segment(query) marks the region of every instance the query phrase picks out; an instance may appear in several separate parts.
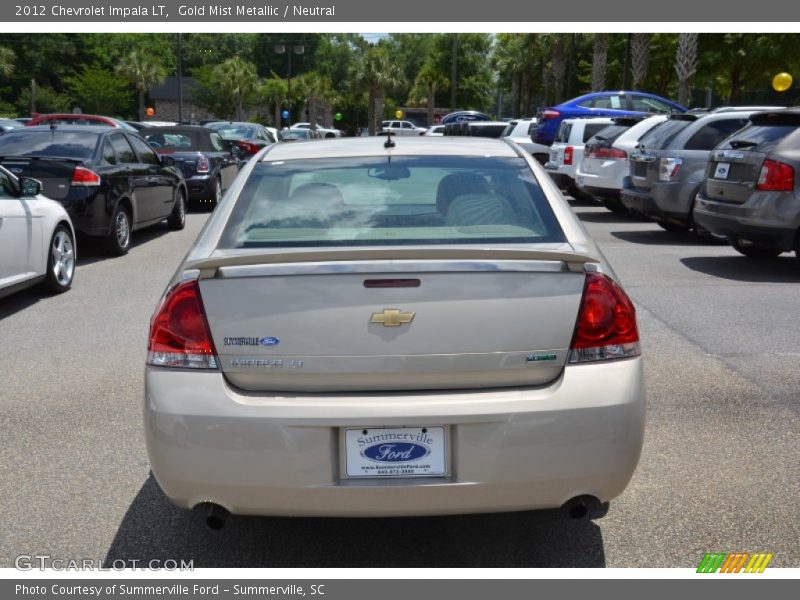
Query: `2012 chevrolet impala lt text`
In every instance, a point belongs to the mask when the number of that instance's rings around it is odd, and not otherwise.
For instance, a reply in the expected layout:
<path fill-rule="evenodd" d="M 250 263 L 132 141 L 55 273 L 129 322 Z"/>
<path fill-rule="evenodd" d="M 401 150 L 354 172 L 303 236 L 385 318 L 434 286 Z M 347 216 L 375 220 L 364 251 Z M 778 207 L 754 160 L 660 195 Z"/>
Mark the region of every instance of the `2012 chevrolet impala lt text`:
<path fill-rule="evenodd" d="M 605 502 L 623 493 L 638 463 L 643 437 L 645 399 L 639 338 L 634 308 L 608 263 L 541 167 L 512 144 L 489 139 L 382 136 L 269 146 L 244 167 L 169 283 L 152 319 L 145 379 L 144 423 L 152 471 L 170 501 L 181 507 L 210 506 L 209 524 L 221 525 L 220 515 L 357 516 L 433 515 L 553 508 L 584 499 Z"/>

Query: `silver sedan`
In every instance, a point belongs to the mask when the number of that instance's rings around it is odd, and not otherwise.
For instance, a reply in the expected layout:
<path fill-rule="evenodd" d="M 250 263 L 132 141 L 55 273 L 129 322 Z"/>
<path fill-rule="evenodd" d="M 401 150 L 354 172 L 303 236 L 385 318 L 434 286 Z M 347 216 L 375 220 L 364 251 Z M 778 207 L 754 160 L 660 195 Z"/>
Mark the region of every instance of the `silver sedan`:
<path fill-rule="evenodd" d="M 168 498 L 179 507 L 207 509 L 208 524 L 219 528 L 227 514 L 314 516 L 396 516 L 511 511 L 569 506 L 575 516 L 622 493 L 637 466 L 643 438 L 645 395 L 635 310 L 609 265 L 540 165 L 513 143 L 493 139 L 371 138 L 334 139 L 323 144 L 271 146 L 248 162 L 180 266 L 152 317 L 145 382 L 145 432 L 153 473 Z"/>

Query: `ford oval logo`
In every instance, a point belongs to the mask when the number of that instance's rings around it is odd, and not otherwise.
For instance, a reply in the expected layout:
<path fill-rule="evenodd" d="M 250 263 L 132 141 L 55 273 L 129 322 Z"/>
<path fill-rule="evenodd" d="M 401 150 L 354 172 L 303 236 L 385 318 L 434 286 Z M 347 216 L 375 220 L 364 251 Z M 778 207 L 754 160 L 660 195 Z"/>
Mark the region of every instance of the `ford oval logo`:
<path fill-rule="evenodd" d="M 428 455 L 430 450 L 424 446 L 415 443 L 397 442 L 391 443 L 381 443 L 370 446 L 362 450 L 362 455 L 366 458 L 372 461 L 384 463 L 393 463 L 415 461 Z"/>
<path fill-rule="evenodd" d="M 260 339 L 260 344 L 266 346 L 272 346 L 277 345 L 281 342 L 278 338 L 274 337 L 264 337 Z"/>

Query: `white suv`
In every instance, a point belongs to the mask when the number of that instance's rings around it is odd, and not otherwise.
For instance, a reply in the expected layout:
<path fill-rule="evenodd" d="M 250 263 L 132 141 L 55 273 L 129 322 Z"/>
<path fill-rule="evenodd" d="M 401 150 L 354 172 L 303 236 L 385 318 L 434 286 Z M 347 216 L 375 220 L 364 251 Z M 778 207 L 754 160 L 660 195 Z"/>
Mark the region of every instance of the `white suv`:
<path fill-rule="evenodd" d="M 565 119 L 561 124 L 550 150 L 549 161 L 545 164 L 545 168 L 555 183 L 562 189 L 567 190 L 572 196 L 581 195 L 575 184 L 575 178 L 576 168 L 583 158 L 584 144 L 602 129 L 613 123 L 612 118 L 593 118 L 591 119 Z"/>
<path fill-rule="evenodd" d="M 642 120 L 635 117 L 625 117 L 615 118 L 613 123 L 596 134 L 584 147 L 583 159 L 577 167 L 575 174 L 575 183 L 580 192 L 597 200 L 612 211 L 622 212 L 625 208 L 620 199 L 620 192 L 625 177 L 629 175 L 628 156 L 635 148 L 640 139 L 648 132 L 667 120 L 667 115 L 656 115 Z"/>

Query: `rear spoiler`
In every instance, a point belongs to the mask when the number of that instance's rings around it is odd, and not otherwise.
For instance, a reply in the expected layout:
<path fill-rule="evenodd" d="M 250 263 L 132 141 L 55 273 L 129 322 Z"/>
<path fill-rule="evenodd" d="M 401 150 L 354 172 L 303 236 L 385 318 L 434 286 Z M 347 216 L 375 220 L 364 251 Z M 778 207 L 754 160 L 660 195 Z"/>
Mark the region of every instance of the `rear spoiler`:
<path fill-rule="evenodd" d="M 585 254 L 565 251 L 526 249 L 456 248 L 351 248 L 343 250 L 322 248 L 313 250 L 265 252 L 241 254 L 213 257 L 187 262 L 184 270 L 199 270 L 201 278 L 215 278 L 218 269 L 225 267 L 248 266 L 293 263 L 343 262 L 373 260 L 503 260 L 557 262 L 564 263 L 569 271 L 583 272 L 587 263 L 600 263 L 598 259 Z"/>
<path fill-rule="evenodd" d="M 40 161 L 62 161 L 71 162 L 77 164 L 83 164 L 85 159 L 80 159 L 73 157 L 59 157 L 47 156 L 25 155 L 11 155 L 9 156 L 0 156 L 0 161 L 22 159 Z"/>
<path fill-rule="evenodd" d="M 754 113 L 749 118 L 754 125 L 767 126 L 800 126 L 800 111 L 790 109 L 785 111 L 770 111 Z"/>

